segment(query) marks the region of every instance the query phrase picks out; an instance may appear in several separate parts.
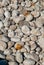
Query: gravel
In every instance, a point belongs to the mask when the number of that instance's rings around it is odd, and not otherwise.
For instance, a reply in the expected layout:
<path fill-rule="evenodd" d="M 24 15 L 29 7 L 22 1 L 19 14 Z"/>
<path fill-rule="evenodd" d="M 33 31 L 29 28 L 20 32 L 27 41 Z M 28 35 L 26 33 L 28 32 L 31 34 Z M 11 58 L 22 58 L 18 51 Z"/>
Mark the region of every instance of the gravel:
<path fill-rule="evenodd" d="M 44 65 L 44 0 L 0 0 L 0 59 L 7 60 L 8 64 L 9 65 Z"/>

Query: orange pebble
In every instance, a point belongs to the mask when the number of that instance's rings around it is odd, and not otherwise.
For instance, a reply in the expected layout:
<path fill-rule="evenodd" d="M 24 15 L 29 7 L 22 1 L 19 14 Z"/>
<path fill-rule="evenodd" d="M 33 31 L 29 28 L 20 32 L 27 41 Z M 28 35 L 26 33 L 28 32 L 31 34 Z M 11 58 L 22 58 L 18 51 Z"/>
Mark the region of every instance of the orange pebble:
<path fill-rule="evenodd" d="M 24 17 L 25 16 L 29 15 L 29 12 L 25 11 L 24 13 Z"/>
<path fill-rule="evenodd" d="M 20 50 L 22 47 L 23 46 L 19 44 L 15 44 L 15 48 L 18 50 Z"/>

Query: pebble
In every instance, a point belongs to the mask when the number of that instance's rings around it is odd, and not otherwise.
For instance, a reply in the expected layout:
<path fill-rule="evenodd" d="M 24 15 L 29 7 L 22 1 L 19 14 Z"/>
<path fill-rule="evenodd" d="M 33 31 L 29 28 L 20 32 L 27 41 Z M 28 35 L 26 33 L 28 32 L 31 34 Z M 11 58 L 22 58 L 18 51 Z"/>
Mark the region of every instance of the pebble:
<path fill-rule="evenodd" d="M 8 49 L 12 47 L 14 44 L 14 42 L 9 41 L 8 44 Z"/>
<path fill-rule="evenodd" d="M 14 22 L 18 24 L 20 21 L 20 17 L 17 16 L 13 18 L 13 21 L 16 21 Z"/>
<path fill-rule="evenodd" d="M 3 15 L 4 12 L 3 8 L 0 8 L 0 15 Z"/>
<path fill-rule="evenodd" d="M 12 52 L 14 53 L 16 53 L 16 49 L 13 47 L 11 47 Z M 17 54 L 13 54 L 15 55 Z"/>
<path fill-rule="evenodd" d="M 10 14 L 9 11 L 5 11 L 4 15 L 5 15 L 6 18 L 10 18 Z"/>
<path fill-rule="evenodd" d="M 27 49 L 23 48 L 22 47 L 21 52 L 27 52 Z"/>
<path fill-rule="evenodd" d="M 24 53 L 24 56 L 28 59 L 33 59 L 34 61 L 38 61 L 39 59 L 38 55 L 33 53 Z"/>
<path fill-rule="evenodd" d="M 15 61 L 13 62 L 11 61 L 7 64 L 12 65 L 18 65 Z"/>
<path fill-rule="evenodd" d="M 33 41 L 28 42 L 30 43 L 31 49 L 32 50 L 34 50 L 37 46 L 35 42 Z"/>
<path fill-rule="evenodd" d="M 12 16 L 13 18 L 17 16 L 19 13 L 18 11 L 14 10 L 12 12 Z"/>
<path fill-rule="evenodd" d="M 8 37 L 12 38 L 13 36 L 14 38 L 14 32 L 12 30 L 8 30 Z"/>
<path fill-rule="evenodd" d="M 7 27 L 9 26 L 9 23 L 7 18 L 6 17 L 3 21 L 4 26 Z"/>
<path fill-rule="evenodd" d="M 7 37 L 3 35 L 0 35 L 0 40 L 6 42 L 8 42 L 9 41 Z"/>
<path fill-rule="evenodd" d="M 40 13 L 36 11 L 32 11 L 31 13 L 35 18 L 39 17 Z"/>
<path fill-rule="evenodd" d="M 31 45 L 31 50 L 34 50 L 37 46 L 35 43 Z"/>
<path fill-rule="evenodd" d="M 44 38 L 41 38 L 37 41 L 40 41 L 38 43 L 43 50 L 44 52 Z"/>
<path fill-rule="evenodd" d="M 26 16 L 30 14 L 31 13 L 25 10 L 24 11 L 26 12 L 23 12 L 23 15 Z"/>
<path fill-rule="evenodd" d="M 15 48 L 18 50 L 22 48 L 23 47 L 19 44 L 15 44 Z"/>
<path fill-rule="evenodd" d="M 23 27 L 22 25 L 22 32 L 27 35 L 31 34 L 30 33 L 30 28 L 29 30 L 28 26 L 24 25 Z"/>
<path fill-rule="evenodd" d="M 38 52 L 40 52 L 41 48 L 40 50 L 40 47 L 37 47 L 36 50 Z"/>
<path fill-rule="evenodd" d="M 28 21 L 28 22 L 32 20 L 33 18 L 34 17 L 30 14 L 26 16 L 26 21 Z"/>
<path fill-rule="evenodd" d="M 2 2 L 3 6 L 5 6 L 9 4 L 9 0 L 3 0 Z"/>
<path fill-rule="evenodd" d="M 1 7 L 0 9 L 0 19 L 3 20 L 4 16 L 3 17 L 4 11 Z M 1 3 L 1 5 L 2 5 L 2 4 Z"/>
<path fill-rule="evenodd" d="M 15 44 L 15 48 L 18 50 L 19 50 L 23 47 L 24 43 L 22 42 L 18 42 Z"/>
<path fill-rule="evenodd" d="M 32 0 L 33 3 L 36 3 L 38 1 L 36 0 Z"/>
<path fill-rule="evenodd" d="M 23 35 L 22 31 L 20 30 L 22 29 L 17 28 L 15 31 L 19 37 L 22 37 Z"/>
<path fill-rule="evenodd" d="M 37 19 L 35 23 L 36 23 L 37 27 L 42 27 L 42 26 L 44 23 L 44 18 L 42 19 L 41 17 Z"/>
<path fill-rule="evenodd" d="M 24 6 L 28 8 L 31 6 L 31 1 L 25 1 L 26 5 Z"/>
<path fill-rule="evenodd" d="M 0 54 L 0 58 L 1 58 L 5 59 L 5 55 Z"/>
<path fill-rule="evenodd" d="M 10 9 L 12 6 L 12 8 L 17 9 L 18 7 L 17 3 L 11 3 L 10 5 Z"/>
<path fill-rule="evenodd" d="M 4 41 L 0 41 L 0 50 L 3 51 L 5 50 L 7 46 L 5 42 Z"/>
<path fill-rule="evenodd" d="M 24 60 L 23 64 L 26 65 L 34 65 L 35 63 L 35 61 L 31 59 L 28 59 Z"/>
<path fill-rule="evenodd" d="M 16 37 L 11 38 L 11 41 L 15 42 L 19 42 L 20 40 L 20 38 L 16 36 Z"/>
<path fill-rule="evenodd" d="M 20 63 L 23 62 L 23 57 L 21 53 L 19 52 L 17 52 L 16 55 L 16 61 Z"/>
<path fill-rule="evenodd" d="M 3 26 L 3 24 L 1 20 L 0 23 L 0 30 Z"/>
<path fill-rule="evenodd" d="M 24 55 L 27 59 L 32 58 L 32 55 L 30 53 L 26 53 L 25 51 Z"/>
<path fill-rule="evenodd" d="M 35 29 L 33 29 L 31 30 L 31 34 L 38 36 L 41 35 L 41 31 L 40 33 L 39 28 Z"/>
<path fill-rule="evenodd" d="M 25 6 L 25 2 L 21 2 L 21 6 L 25 7 L 23 6 Z"/>
<path fill-rule="evenodd" d="M 8 61 L 14 61 L 15 59 L 14 60 L 14 56 L 10 55 L 7 55 L 6 58 Z"/>
<path fill-rule="evenodd" d="M 13 52 L 9 49 L 5 49 L 4 52 L 5 55 L 9 55 Z"/>
<path fill-rule="evenodd" d="M 25 36 L 22 38 L 22 42 L 27 42 L 31 39 L 29 37 Z"/>
<path fill-rule="evenodd" d="M 16 28 L 16 26 L 15 25 L 11 25 L 10 28 L 11 30 L 15 30 Z"/>
<path fill-rule="evenodd" d="M 39 60 L 39 56 L 35 53 L 32 53 L 33 59 L 34 60 L 37 62 Z"/>
<path fill-rule="evenodd" d="M 27 52 L 30 52 L 30 47 L 28 45 L 24 45 L 24 48 L 26 48 Z"/>
<path fill-rule="evenodd" d="M 30 36 L 30 37 L 32 41 L 37 41 L 37 36 L 33 35 Z"/>

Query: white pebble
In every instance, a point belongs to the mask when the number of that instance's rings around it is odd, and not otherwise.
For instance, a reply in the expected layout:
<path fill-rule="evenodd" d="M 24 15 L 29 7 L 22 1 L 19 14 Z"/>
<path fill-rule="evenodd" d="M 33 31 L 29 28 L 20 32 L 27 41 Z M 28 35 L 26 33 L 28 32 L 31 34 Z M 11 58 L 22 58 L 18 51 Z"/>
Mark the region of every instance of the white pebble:
<path fill-rule="evenodd" d="M 7 64 L 12 65 L 18 65 L 15 61 L 13 62 L 11 61 Z"/>
<path fill-rule="evenodd" d="M 3 35 L 0 35 L 0 40 L 6 42 L 10 41 L 8 39 L 8 38 Z"/>
<path fill-rule="evenodd" d="M 28 8 L 31 6 L 31 1 L 25 1 L 26 5 L 24 6 Z"/>
<path fill-rule="evenodd" d="M 6 55 L 10 55 L 12 51 L 10 49 L 6 49 L 5 51 L 4 49 L 4 54 Z"/>
<path fill-rule="evenodd" d="M 28 50 L 26 51 L 30 52 L 30 47 L 28 45 L 24 45 L 24 47 Z"/>
<path fill-rule="evenodd" d="M 42 27 L 42 26 L 44 23 L 44 18 L 41 17 L 37 19 L 35 23 L 36 23 L 37 27 Z"/>
<path fill-rule="evenodd" d="M 12 30 L 8 30 L 8 37 L 11 37 L 9 38 L 14 37 L 14 32 Z"/>
<path fill-rule="evenodd" d="M 5 59 L 5 55 L 0 54 L 0 58 L 1 58 Z"/>
<path fill-rule="evenodd" d="M 19 12 L 17 10 L 13 10 L 12 12 L 12 16 L 13 18 L 18 15 Z"/>
<path fill-rule="evenodd" d="M 20 40 L 20 38 L 18 37 L 15 37 L 11 38 L 11 41 L 15 42 L 19 42 Z"/>
<path fill-rule="evenodd" d="M 5 15 L 6 18 L 10 18 L 10 14 L 9 11 L 5 11 L 4 15 Z"/>
<path fill-rule="evenodd" d="M 24 53 L 24 56 L 28 59 L 33 59 L 34 61 L 38 61 L 39 60 L 39 56 L 37 54 L 33 53 Z"/>
<path fill-rule="evenodd" d="M 35 18 L 39 17 L 40 13 L 36 11 L 32 11 L 31 13 Z"/>
<path fill-rule="evenodd" d="M 19 52 L 16 53 L 16 58 L 17 62 L 21 63 L 23 61 L 23 57 L 21 53 Z"/>
<path fill-rule="evenodd" d="M 30 37 L 32 41 L 37 41 L 37 36 L 33 35 L 30 36 Z"/>
<path fill-rule="evenodd" d="M 44 52 L 44 38 L 42 38 L 38 39 L 39 42 L 38 43 L 43 50 Z"/>
<path fill-rule="evenodd" d="M 25 36 L 22 38 L 22 42 L 27 42 L 31 39 L 29 37 Z"/>
<path fill-rule="evenodd" d="M 33 29 L 31 30 L 31 34 L 38 36 L 42 34 L 41 33 L 38 27 L 37 29 Z"/>
<path fill-rule="evenodd" d="M 30 14 L 26 16 L 26 21 L 28 21 L 28 22 L 33 19 L 33 16 Z"/>
<path fill-rule="evenodd" d="M 9 26 L 9 23 L 7 18 L 6 17 L 4 21 L 3 19 L 4 26 L 7 27 Z"/>
<path fill-rule="evenodd" d="M 24 60 L 23 64 L 26 65 L 34 65 L 35 63 L 35 61 L 31 59 L 28 59 Z"/>
<path fill-rule="evenodd" d="M 2 2 L 3 6 L 7 6 L 5 5 L 9 4 L 9 0 L 3 0 Z"/>
<path fill-rule="evenodd" d="M 22 31 L 24 34 L 29 35 L 30 34 L 30 30 L 29 30 L 28 26 L 24 25 L 23 27 L 22 25 Z"/>
<path fill-rule="evenodd" d="M 7 46 L 5 42 L 1 41 L 0 42 L 0 50 L 4 51 L 5 50 Z"/>
<path fill-rule="evenodd" d="M 21 2 L 21 6 L 25 6 L 25 2 Z"/>
<path fill-rule="evenodd" d="M 8 44 L 8 49 L 12 47 L 14 44 L 14 42 L 9 41 Z"/>
<path fill-rule="evenodd" d="M 27 52 L 27 51 L 24 47 L 23 49 L 22 47 L 21 52 Z"/>

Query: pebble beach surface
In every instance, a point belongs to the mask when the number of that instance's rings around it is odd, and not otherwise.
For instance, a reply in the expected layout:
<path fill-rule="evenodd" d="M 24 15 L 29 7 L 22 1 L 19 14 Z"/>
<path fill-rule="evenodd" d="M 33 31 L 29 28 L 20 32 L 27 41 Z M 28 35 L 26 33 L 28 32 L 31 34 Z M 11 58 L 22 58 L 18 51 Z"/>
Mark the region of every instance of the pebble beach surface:
<path fill-rule="evenodd" d="M 1 63 L 2 61 L 3 65 L 7 65 L 7 64 L 10 65 L 44 65 L 44 0 L 0 0 L 0 65 L 2 65 Z M 5 61 L 5 64 L 4 63 Z"/>

